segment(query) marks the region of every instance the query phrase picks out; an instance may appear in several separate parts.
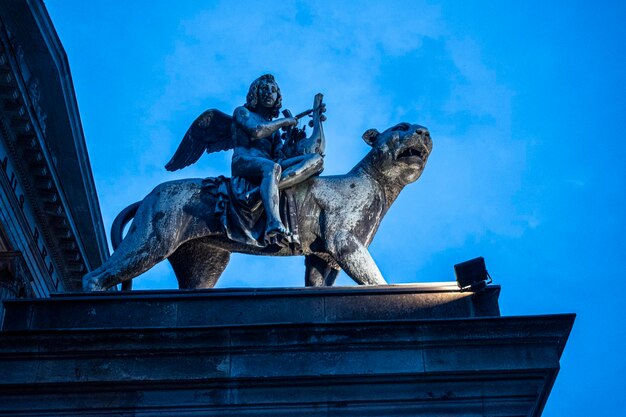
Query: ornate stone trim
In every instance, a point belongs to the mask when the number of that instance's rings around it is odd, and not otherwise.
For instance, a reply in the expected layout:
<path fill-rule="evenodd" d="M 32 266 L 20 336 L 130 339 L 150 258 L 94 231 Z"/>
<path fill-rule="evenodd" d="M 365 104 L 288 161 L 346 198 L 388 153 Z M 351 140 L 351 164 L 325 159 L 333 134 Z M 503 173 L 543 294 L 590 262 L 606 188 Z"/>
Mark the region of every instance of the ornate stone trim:
<path fill-rule="evenodd" d="M 81 278 L 88 268 L 78 240 L 73 229 L 73 224 L 65 206 L 63 197 L 59 191 L 53 171 L 56 169 L 47 149 L 42 147 L 45 130 L 46 115 L 39 104 L 40 94 L 39 81 L 33 77 L 24 59 L 19 45 L 15 45 L 4 25 L 0 24 L 0 110 L 0 133 L 7 147 L 11 160 L 15 165 L 15 171 L 10 172 L 7 157 L 0 161 L 0 169 L 4 170 L 22 210 L 27 198 L 35 214 L 37 225 L 31 224 L 31 232 L 35 242 L 41 237 L 43 241 L 40 247 L 40 255 L 45 259 L 47 272 L 51 275 L 60 267 L 59 278 L 62 278 L 68 290 L 81 288 Z M 16 193 L 18 177 L 25 194 Z"/>

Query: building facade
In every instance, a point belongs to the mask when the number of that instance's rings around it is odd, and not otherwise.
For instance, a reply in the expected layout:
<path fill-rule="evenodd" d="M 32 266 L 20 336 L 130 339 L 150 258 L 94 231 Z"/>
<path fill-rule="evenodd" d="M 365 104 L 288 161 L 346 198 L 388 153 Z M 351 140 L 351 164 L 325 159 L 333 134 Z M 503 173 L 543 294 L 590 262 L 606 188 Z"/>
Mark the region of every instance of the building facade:
<path fill-rule="evenodd" d="M 80 291 L 82 275 L 101 264 L 109 255 L 108 248 L 71 77 L 67 58 L 50 18 L 41 0 L 1 0 L 0 5 L 0 299 L 31 297 L 46 297 L 53 292 Z M 0 318 L 4 312 L 0 307 Z"/>

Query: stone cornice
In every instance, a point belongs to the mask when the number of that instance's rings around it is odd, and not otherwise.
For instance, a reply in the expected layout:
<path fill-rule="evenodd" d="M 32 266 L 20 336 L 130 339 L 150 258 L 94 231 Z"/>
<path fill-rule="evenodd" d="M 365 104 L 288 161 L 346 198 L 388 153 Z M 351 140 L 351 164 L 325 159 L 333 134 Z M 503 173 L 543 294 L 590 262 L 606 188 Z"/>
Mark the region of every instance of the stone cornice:
<path fill-rule="evenodd" d="M 73 140 L 73 145 L 77 153 L 75 162 L 80 170 L 86 203 L 91 224 L 91 237 L 80 236 L 83 242 L 87 239 L 93 239 L 92 245 L 97 252 L 97 258 L 95 253 L 87 256 L 86 260 L 91 270 L 96 267 L 109 257 L 108 245 L 102 221 L 99 202 L 92 174 L 89 156 L 86 146 L 80 117 L 72 80 L 69 63 L 63 47 L 45 7 L 41 0 L 27 0 L 26 2 L 38 27 L 41 36 L 47 47 L 47 52 L 57 71 L 60 88 L 66 107 L 67 119 Z M 78 233 L 81 234 L 81 228 L 79 227 Z"/>
<path fill-rule="evenodd" d="M 45 114 L 40 106 L 37 86 L 39 82 L 32 75 L 21 58 L 20 46 L 15 46 L 3 24 L 0 28 L 0 103 L 2 110 L 0 120 L 0 129 L 17 177 L 10 181 L 19 180 L 24 190 L 24 195 L 16 195 L 22 209 L 25 199 L 29 200 L 38 225 L 32 225 L 31 232 L 41 236 L 45 243 L 43 257 L 50 256 L 52 261 L 48 267 L 48 272 L 53 275 L 55 267 L 60 269 L 59 276 L 64 282 L 64 287 L 71 290 L 80 289 L 81 276 L 91 267 L 86 260 L 85 250 L 81 241 L 77 237 L 77 230 L 66 198 L 62 190 L 54 160 L 45 144 Z M 2 160 L 1 167 L 7 172 L 8 160 Z"/>
<path fill-rule="evenodd" d="M 33 411 L 53 416 L 83 415 L 87 403 L 94 414 L 102 415 L 229 416 L 417 416 L 540 416 L 559 369 L 559 362 L 576 316 L 572 314 L 511 317 L 500 317 L 496 302 L 499 288 L 490 286 L 477 293 L 462 292 L 453 285 L 388 286 L 339 288 L 214 290 L 198 291 L 139 291 L 132 294 L 60 294 L 44 300 L 7 300 L 5 318 L 0 335 L 0 366 L 8 371 L 0 386 L 0 404 L 15 415 L 27 415 Z"/>

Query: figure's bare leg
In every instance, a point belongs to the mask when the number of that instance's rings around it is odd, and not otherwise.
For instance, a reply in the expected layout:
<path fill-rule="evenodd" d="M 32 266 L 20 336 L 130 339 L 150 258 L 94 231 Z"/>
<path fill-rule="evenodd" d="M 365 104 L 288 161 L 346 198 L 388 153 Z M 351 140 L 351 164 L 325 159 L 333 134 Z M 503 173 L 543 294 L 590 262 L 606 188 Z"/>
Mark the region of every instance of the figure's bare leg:
<path fill-rule="evenodd" d="M 307 154 L 287 159 L 281 162 L 282 169 L 282 173 L 278 187 L 281 190 L 297 184 L 305 180 L 314 175 L 321 173 L 323 169 L 323 159 L 321 155 L 317 154 Z"/>
<path fill-rule="evenodd" d="M 268 159 L 258 157 L 244 156 L 240 156 L 233 158 L 232 167 L 232 175 L 255 181 L 260 181 L 260 191 L 261 197 L 265 210 L 267 219 L 265 235 L 266 239 L 275 237 L 278 235 L 284 235 L 288 232 L 280 219 L 279 210 L 279 197 L 278 182 L 281 176 L 282 170 L 279 165 Z"/>
<path fill-rule="evenodd" d="M 343 270 L 357 283 L 361 285 L 385 285 L 386 283 L 379 269 L 365 246 L 353 236 L 347 233 L 340 233 L 331 241 L 327 243 L 327 249 Z"/>
<path fill-rule="evenodd" d="M 219 278 L 229 262 L 230 256 L 230 252 L 222 249 L 216 248 L 196 240 L 188 242 L 182 245 L 168 258 L 176 275 L 180 289 L 194 289 L 211 288 L 215 286 Z"/>
<path fill-rule="evenodd" d="M 281 174 L 281 167 L 273 162 L 271 167 L 265 174 L 261 183 L 260 190 L 261 196 L 267 216 L 266 235 L 285 234 L 287 231 L 280 218 L 279 209 L 279 193 L 278 184 Z"/>

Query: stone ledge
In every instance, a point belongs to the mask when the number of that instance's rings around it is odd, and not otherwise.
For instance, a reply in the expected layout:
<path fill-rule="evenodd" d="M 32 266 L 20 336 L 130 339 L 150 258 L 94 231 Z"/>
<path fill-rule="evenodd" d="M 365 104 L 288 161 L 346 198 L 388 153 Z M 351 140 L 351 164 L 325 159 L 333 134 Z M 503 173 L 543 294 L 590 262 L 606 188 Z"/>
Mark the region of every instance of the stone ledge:
<path fill-rule="evenodd" d="M 247 416 L 307 415 L 407 416 L 412 415 L 445 416 L 539 416 L 559 368 L 558 362 L 574 319 L 573 315 L 544 316 L 297 324 L 272 324 L 161 329 L 121 329 L 29 330 L 0 332 L 0 409 L 13 415 L 192 416 L 242 415 Z"/>
<path fill-rule="evenodd" d="M 134 291 L 127 293 L 110 293 L 58 294 L 49 299 L 27 300 L 13 300 L 5 302 L 6 312 L 2 330 L 32 329 L 127 328 L 214 326 L 272 323 L 321 323 L 351 321 L 436 319 L 499 316 L 498 298 L 500 291 L 500 286 L 490 286 L 480 293 L 460 292 L 456 284 L 444 283 L 440 284 L 398 285 L 367 287 L 233 289 L 216 289 L 200 291 Z"/>
<path fill-rule="evenodd" d="M 559 361 L 575 317 L 570 314 L 527 317 L 500 317 L 497 300 L 500 288 L 492 285 L 480 293 L 462 293 L 451 284 L 303 289 L 224 289 L 201 291 L 141 291 L 126 293 L 59 294 L 50 299 L 6 301 L 7 313 L 0 337 L 0 416 L 256 416 L 468 416 L 540 416 L 559 369 Z"/>

